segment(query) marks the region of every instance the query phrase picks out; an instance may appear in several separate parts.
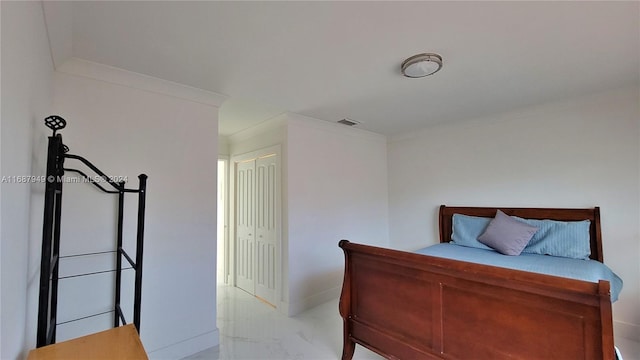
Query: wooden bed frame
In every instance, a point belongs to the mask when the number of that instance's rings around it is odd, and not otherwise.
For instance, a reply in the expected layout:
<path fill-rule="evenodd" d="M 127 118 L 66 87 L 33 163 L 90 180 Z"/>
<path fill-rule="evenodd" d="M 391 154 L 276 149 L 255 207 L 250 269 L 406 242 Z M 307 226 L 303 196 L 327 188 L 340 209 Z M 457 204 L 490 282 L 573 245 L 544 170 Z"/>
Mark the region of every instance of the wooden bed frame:
<path fill-rule="evenodd" d="M 357 343 L 389 359 L 594 359 L 615 360 L 610 287 L 608 280 L 595 283 L 477 264 L 358 244 L 343 240 L 338 244 L 345 252 L 345 274 L 339 309 L 344 321 L 344 338 L 342 359 L 351 359 Z M 498 208 L 507 214 L 527 218 L 560 220 L 564 221 L 591 220 L 591 236 L 592 258 L 602 262 L 602 251 L 599 208 L 583 209 Z M 461 207 L 447 207 L 442 205 L 439 214 L 440 242 L 451 241 L 451 222 L 453 213 L 494 218 L 497 208 Z"/>

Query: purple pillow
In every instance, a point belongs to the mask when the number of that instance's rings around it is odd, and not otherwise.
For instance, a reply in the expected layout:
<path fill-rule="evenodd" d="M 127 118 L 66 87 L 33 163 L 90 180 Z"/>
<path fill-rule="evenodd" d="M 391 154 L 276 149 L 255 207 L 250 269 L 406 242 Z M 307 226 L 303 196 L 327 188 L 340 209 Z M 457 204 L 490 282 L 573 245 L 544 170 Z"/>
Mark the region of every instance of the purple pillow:
<path fill-rule="evenodd" d="M 498 209 L 495 218 L 491 220 L 484 233 L 478 237 L 478 241 L 490 247 L 503 254 L 516 256 L 520 254 L 525 247 L 536 232 L 538 228 L 515 219 L 507 215 Z"/>

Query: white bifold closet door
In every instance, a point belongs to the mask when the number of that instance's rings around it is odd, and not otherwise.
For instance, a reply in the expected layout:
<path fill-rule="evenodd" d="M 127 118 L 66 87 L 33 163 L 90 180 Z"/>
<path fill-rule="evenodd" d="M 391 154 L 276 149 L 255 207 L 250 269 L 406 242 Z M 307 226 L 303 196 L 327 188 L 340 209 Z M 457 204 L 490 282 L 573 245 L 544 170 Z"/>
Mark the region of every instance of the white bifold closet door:
<path fill-rule="evenodd" d="M 236 173 L 236 250 L 237 257 L 236 264 L 236 286 L 252 294 L 255 293 L 254 279 L 255 267 L 255 190 L 255 160 L 238 163 Z"/>
<path fill-rule="evenodd" d="M 278 258 L 277 253 L 278 215 L 278 158 L 275 154 L 237 164 L 236 185 L 237 212 L 236 219 L 237 243 L 236 247 L 237 259 L 236 264 L 237 286 L 250 293 L 272 304 L 276 302 L 276 271 Z"/>

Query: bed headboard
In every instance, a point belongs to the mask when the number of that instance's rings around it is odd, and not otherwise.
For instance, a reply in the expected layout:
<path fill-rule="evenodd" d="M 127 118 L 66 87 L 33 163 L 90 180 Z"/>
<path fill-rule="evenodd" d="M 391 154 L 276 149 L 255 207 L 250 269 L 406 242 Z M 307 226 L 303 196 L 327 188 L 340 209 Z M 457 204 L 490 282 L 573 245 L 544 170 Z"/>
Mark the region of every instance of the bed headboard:
<path fill-rule="evenodd" d="M 458 214 L 493 218 L 499 209 L 508 215 L 512 215 L 524 218 L 533 219 L 548 219 L 562 221 L 573 221 L 590 220 L 590 232 L 591 254 L 589 258 L 603 262 L 600 216 L 599 207 L 580 209 L 550 208 L 511 208 L 479 207 L 449 207 L 441 204 L 439 215 L 439 220 L 440 242 L 447 242 L 451 241 L 452 231 L 452 218 L 453 214 Z"/>

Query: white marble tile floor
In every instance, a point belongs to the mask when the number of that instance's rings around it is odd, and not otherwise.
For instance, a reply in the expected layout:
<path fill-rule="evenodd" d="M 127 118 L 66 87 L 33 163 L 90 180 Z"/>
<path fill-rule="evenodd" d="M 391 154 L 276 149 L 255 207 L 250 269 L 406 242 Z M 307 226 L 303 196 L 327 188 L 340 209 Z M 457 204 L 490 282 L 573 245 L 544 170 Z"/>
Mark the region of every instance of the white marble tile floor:
<path fill-rule="evenodd" d="M 208 349 L 186 358 L 190 360 L 252 360 L 275 359 L 280 360 L 297 359 L 301 360 L 314 359 L 318 360 L 339 359 L 342 351 L 342 320 L 338 312 L 338 299 L 320 305 L 294 317 L 288 317 L 240 289 L 229 286 L 218 286 L 217 324 L 220 332 L 220 346 Z M 374 359 L 378 360 L 383 358 L 364 348 L 357 346 L 354 360 Z"/>
<path fill-rule="evenodd" d="M 630 339 L 620 337 L 615 339 L 615 343 L 619 350 L 622 356 L 623 360 L 640 360 L 640 342 L 634 341 Z"/>
<path fill-rule="evenodd" d="M 194 360 L 262 360 L 268 359 L 287 360 L 328 360 L 339 359 L 342 351 L 342 320 L 338 313 L 338 299 L 320 305 L 297 316 L 289 318 L 276 310 L 240 289 L 228 286 L 218 286 L 217 324 L 220 331 L 220 346 L 202 351 L 185 359 Z M 640 343 L 627 339 L 616 339 L 616 343 L 622 354 L 624 360 L 640 360 Z M 379 360 L 383 358 L 357 344 L 353 360 Z"/>

